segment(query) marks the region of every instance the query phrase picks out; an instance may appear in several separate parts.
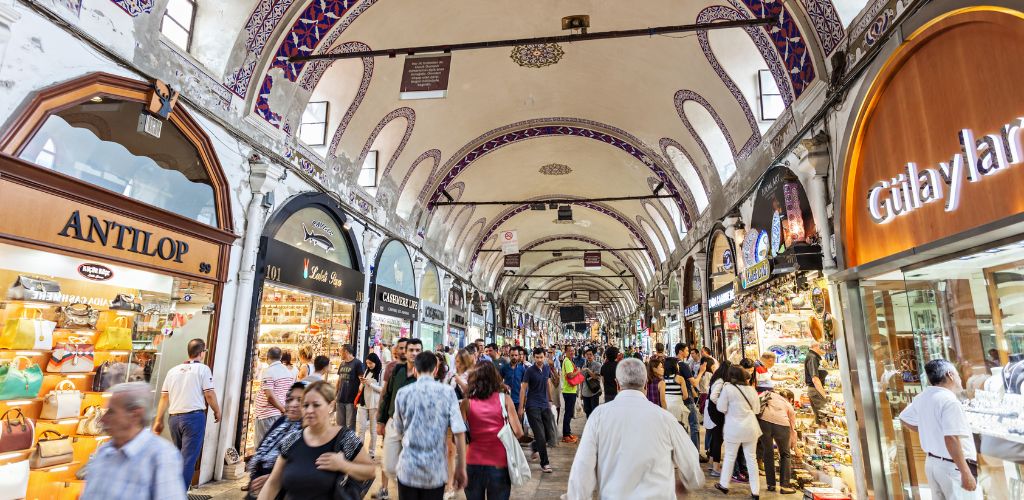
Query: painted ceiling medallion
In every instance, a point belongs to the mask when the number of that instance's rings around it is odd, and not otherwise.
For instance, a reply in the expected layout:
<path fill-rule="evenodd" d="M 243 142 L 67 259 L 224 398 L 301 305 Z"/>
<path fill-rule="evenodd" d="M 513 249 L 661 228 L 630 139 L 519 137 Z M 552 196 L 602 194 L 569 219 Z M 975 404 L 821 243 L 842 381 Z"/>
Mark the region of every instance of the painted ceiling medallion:
<path fill-rule="evenodd" d="M 525 67 L 539 68 L 549 66 L 558 63 L 564 54 L 563 50 L 558 43 L 548 43 L 546 44 L 531 44 L 521 45 L 513 47 L 510 57 L 520 66 Z"/>
<path fill-rule="evenodd" d="M 573 172 L 572 168 L 564 164 L 552 163 L 540 167 L 539 171 L 542 175 L 555 176 L 567 175 Z"/>

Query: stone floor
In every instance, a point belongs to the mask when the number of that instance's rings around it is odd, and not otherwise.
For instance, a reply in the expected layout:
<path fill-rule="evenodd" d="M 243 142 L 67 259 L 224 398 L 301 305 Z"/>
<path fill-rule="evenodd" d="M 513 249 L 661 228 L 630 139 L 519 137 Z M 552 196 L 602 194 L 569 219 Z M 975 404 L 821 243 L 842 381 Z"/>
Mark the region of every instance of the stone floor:
<path fill-rule="evenodd" d="M 565 491 L 577 445 L 561 444 L 548 452 L 554 472 L 550 474 L 541 473 L 537 462 L 532 463 L 534 468 L 531 481 L 527 484 L 513 489 L 512 499 L 543 500 L 558 499 Z M 713 484 L 718 479 L 708 476 L 703 488 L 694 492 L 683 492 L 681 485 L 677 485 L 677 498 L 709 499 L 722 498 L 750 498 L 749 488 L 734 482 L 729 495 L 724 495 L 713 488 Z M 240 489 L 243 482 L 222 481 L 207 484 L 201 487 L 193 489 L 190 493 L 212 496 L 212 500 L 235 500 L 244 499 L 245 495 Z M 761 500 L 800 500 L 804 497 L 800 494 L 782 495 L 765 491 L 765 479 L 761 476 Z M 581 411 L 571 424 L 575 434 L 581 435 L 585 420 Z M 390 490 L 391 498 L 397 500 L 397 488 L 392 481 Z M 371 493 L 376 493 L 380 487 L 378 479 L 371 488 Z M 456 498 L 465 499 L 461 491 Z"/>

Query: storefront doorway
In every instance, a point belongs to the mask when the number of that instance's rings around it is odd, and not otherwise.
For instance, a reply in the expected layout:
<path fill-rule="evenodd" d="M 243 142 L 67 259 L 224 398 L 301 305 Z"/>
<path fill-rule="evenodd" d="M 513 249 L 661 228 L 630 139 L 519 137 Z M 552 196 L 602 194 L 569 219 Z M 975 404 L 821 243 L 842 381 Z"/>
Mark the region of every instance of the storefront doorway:
<path fill-rule="evenodd" d="M 756 340 L 751 336 L 743 337 L 741 319 L 737 310 L 733 307 L 735 295 L 736 264 L 732 242 L 720 228 L 712 234 L 709 248 L 708 279 L 709 293 L 708 298 L 709 324 L 711 328 L 711 344 L 717 358 L 737 363 L 747 354 L 756 359 Z"/>
<path fill-rule="evenodd" d="M 434 350 L 437 345 L 445 345 L 444 327 L 445 319 L 445 309 L 442 304 L 441 285 L 437 268 L 432 262 L 428 262 L 420 288 L 420 304 L 421 310 L 419 328 L 419 336 L 422 340 L 426 349 Z"/>
<path fill-rule="evenodd" d="M 370 321 L 367 344 L 370 350 L 380 354 L 381 345 L 393 346 L 399 338 L 411 338 L 414 324 L 419 315 L 419 300 L 416 296 L 416 290 L 411 256 L 403 243 L 398 240 L 390 240 L 382 246 L 375 265 L 373 282 Z"/>

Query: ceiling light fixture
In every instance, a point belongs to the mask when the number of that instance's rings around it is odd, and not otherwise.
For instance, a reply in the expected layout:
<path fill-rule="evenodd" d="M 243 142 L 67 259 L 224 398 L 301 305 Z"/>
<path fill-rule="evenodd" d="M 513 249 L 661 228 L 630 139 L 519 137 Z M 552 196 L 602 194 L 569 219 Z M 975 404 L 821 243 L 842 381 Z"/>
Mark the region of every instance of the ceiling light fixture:
<path fill-rule="evenodd" d="M 573 222 L 573 218 L 572 207 L 569 205 L 563 205 L 558 207 L 557 218 L 556 222 L 565 223 L 569 223 Z"/>

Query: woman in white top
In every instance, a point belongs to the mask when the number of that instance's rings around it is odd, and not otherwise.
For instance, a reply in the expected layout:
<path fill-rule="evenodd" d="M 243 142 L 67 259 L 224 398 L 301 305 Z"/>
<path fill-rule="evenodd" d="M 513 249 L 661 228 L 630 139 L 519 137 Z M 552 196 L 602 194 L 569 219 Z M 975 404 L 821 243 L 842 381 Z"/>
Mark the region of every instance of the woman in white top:
<path fill-rule="evenodd" d="M 377 410 L 379 406 L 380 394 L 382 390 L 382 363 L 377 354 L 371 352 L 365 359 L 365 371 L 361 381 L 362 385 L 357 420 L 360 424 L 358 435 L 365 442 L 365 433 L 369 429 L 370 437 L 369 457 L 375 458 L 377 435 L 374 428 L 377 420 Z"/>
<path fill-rule="evenodd" d="M 759 478 L 756 457 L 757 443 L 762 432 L 756 416 L 760 411 L 760 402 L 754 387 L 750 386 L 751 376 L 739 366 L 734 366 L 729 369 L 729 380 L 723 386 L 717 401 L 717 409 L 725 414 L 723 429 L 723 437 L 724 445 L 722 467 L 722 471 L 731 471 L 741 445 L 745 456 L 751 492 L 753 499 L 759 498 Z M 723 473 L 719 483 L 714 486 L 721 492 L 728 494 L 731 475 Z"/>
<path fill-rule="evenodd" d="M 299 360 L 298 373 L 296 381 L 301 381 L 315 372 L 313 364 L 313 358 L 314 354 L 312 346 L 308 345 L 304 345 L 299 349 L 298 354 Z"/>

